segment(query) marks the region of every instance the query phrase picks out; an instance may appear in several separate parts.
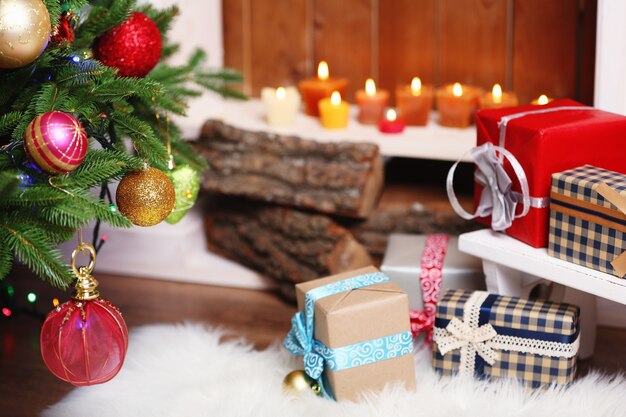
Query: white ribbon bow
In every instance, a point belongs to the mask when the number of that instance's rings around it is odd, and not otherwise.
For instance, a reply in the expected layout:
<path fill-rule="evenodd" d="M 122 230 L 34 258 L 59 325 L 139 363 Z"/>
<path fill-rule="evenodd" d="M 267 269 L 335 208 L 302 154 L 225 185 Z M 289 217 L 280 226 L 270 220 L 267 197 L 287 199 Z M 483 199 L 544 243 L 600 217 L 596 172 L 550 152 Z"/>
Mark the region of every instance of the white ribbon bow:
<path fill-rule="evenodd" d="M 499 359 L 498 353 L 490 346 L 486 342 L 497 336 L 495 329 L 488 323 L 477 328 L 472 328 L 466 323 L 457 318 L 453 318 L 446 327 L 447 335 L 437 340 L 438 348 L 442 356 L 455 349 L 467 348 L 475 350 L 488 364 L 493 366 Z"/>

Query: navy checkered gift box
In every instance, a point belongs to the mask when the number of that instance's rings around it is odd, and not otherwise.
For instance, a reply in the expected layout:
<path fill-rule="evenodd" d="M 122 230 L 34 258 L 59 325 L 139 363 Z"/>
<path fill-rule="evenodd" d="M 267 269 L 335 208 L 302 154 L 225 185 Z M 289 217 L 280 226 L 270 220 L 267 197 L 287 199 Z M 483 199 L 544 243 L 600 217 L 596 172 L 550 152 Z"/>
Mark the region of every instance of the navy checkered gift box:
<path fill-rule="evenodd" d="M 567 384 L 574 379 L 579 342 L 579 308 L 571 305 L 540 300 L 529 300 L 492 294 L 482 291 L 449 290 L 442 297 L 437 308 L 433 348 L 433 367 L 443 375 L 467 374 L 482 378 L 505 378 L 516 379 L 536 388 L 546 384 Z"/>
<path fill-rule="evenodd" d="M 550 218 L 548 254 L 555 257 L 594 269 L 621 277 L 626 274 L 626 256 L 619 258 L 626 250 L 626 215 L 622 210 L 626 209 L 626 175 L 588 165 L 553 174 L 550 201 Z"/>

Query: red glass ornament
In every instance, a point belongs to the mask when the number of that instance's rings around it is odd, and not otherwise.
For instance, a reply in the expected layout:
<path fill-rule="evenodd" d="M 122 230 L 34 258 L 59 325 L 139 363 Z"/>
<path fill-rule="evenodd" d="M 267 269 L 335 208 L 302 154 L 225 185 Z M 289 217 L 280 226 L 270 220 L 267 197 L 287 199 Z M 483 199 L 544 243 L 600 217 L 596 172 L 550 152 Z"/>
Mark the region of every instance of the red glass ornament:
<path fill-rule="evenodd" d="M 51 34 L 50 41 L 54 44 L 58 45 L 65 42 L 69 43 L 70 45 L 73 44 L 75 37 L 75 31 L 72 23 L 73 15 L 68 13 L 64 13 L 61 17 L 57 26 L 53 29 Z"/>
<path fill-rule="evenodd" d="M 46 365 L 55 376 L 76 386 L 87 386 L 106 382 L 113 378 L 120 370 L 123 364 L 128 345 L 128 329 L 118 309 L 102 298 L 89 301 L 70 300 L 59 306 L 48 315 L 42 328 L 40 340 L 42 357 Z"/>
<path fill-rule="evenodd" d="M 155 67 L 161 57 L 162 47 L 162 41 L 160 31 L 154 22 L 145 15 L 139 12 L 133 12 L 127 20 L 96 39 L 93 46 L 94 57 L 107 66 L 118 69 L 118 75 L 125 77 L 144 77 Z"/>
<path fill-rule="evenodd" d="M 128 346 L 128 330 L 119 310 L 109 302 L 99 297 L 96 280 L 90 275 L 95 265 L 95 250 L 91 244 L 81 243 L 72 254 L 72 268 L 77 277 L 76 290 L 71 300 L 57 307 L 49 313 L 43 325 L 40 338 L 40 346 L 42 357 L 46 365 L 55 376 L 76 386 L 85 386 L 107 382 L 119 372 L 123 364 Z M 87 251 L 91 256 L 90 264 L 79 268 L 75 266 L 76 255 Z"/>

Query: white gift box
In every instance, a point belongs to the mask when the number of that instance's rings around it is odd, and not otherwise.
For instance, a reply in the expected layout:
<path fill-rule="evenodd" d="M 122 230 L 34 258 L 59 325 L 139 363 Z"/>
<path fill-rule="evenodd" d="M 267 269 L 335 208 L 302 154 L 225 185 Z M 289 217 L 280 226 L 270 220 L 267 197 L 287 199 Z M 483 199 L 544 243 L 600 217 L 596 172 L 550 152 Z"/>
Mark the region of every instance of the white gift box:
<path fill-rule="evenodd" d="M 380 269 L 409 295 L 409 308 L 419 310 L 423 309 L 422 293 L 420 281 L 421 263 L 422 254 L 427 235 L 392 234 L 389 239 L 387 249 Z M 481 259 L 472 256 L 458 251 L 458 238 L 450 236 L 443 265 L 441 294 L 448 289 L 485 290 L 485 277 L 483 272 Z"/>

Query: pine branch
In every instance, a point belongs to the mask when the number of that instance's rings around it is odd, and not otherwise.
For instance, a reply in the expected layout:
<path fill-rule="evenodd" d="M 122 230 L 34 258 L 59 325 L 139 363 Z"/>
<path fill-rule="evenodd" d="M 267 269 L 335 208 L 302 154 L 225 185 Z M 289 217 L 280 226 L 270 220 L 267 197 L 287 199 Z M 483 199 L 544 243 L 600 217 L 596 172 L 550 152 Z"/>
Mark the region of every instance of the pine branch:
<path fill-rule="evenodd" d="M 11 269 L 13 261 L 13 255 L 10 249 L 8 242 L 5 242 L 0 234 L 0 281 L 7 276 Z"/>
<path fill-rule="evenodd" d="M 66 288 L 72 281 L 73 277 L 70 270 L 65 263 L 59 250 L 55 248 L 54 244 L 47 239 L 44 233 L 36 229 L 28 229 L 20 230 L 12 228 L 5 224 L 0 223 L 0 241 L 16 254 L 19 261 L 23 263 L 40 277 L 49 279 L 52 285 L 62 288 Z"/>

